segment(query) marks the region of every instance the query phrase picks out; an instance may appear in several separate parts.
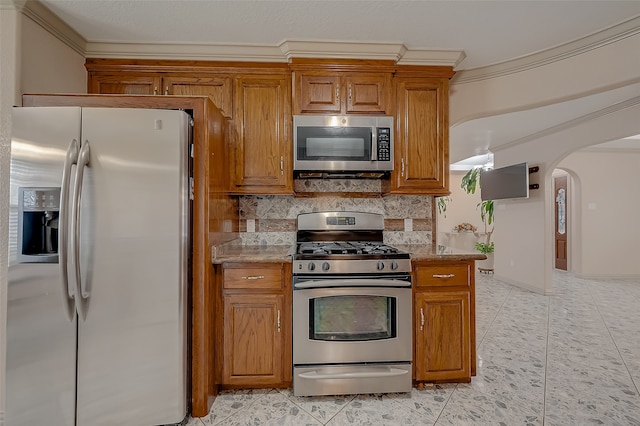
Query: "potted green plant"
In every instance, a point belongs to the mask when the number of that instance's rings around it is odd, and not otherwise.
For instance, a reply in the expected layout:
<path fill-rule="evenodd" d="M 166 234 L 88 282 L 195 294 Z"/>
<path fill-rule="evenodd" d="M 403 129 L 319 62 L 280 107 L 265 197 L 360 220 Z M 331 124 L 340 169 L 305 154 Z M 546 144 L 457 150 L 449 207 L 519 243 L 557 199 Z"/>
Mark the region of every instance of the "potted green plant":
<path fill-rule="evenodd" d="M 478 267 L 482 270 L 493 271 L 493 262 L 494 244 L 491 240 L 492 233 L 494 228 L 493 224 L 494 220 L 494 205 L 493 200 L 484 200 L 476 205 L 480 209 L 481 219 L 484 225 L 484 242 L 477 242 L 475 245 L 476 250 L 486 255 L 488 259 L 478 262 Z M 480 168 L 473 168 L 464 175 L 461 182 L 461 187 L 467 194 L 474 194 L 481 184 L 480 179 Z"/>
<path fill-rule="evenodd" d="M 451 200 L 451 198 L 447 196 L 443 196 L 445 197 L 436 197 L 436 198 L 438 213 L 443 215 L 446 219 L 446 212 L 448 204 Z"/>

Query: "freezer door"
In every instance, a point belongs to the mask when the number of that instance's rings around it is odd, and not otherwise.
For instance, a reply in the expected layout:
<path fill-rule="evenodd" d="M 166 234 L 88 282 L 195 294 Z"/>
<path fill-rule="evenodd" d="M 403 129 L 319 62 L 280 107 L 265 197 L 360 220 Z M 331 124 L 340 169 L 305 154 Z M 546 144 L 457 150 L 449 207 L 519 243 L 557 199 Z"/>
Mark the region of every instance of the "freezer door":
<path fill-rule="evenodd" d="M 84 171 L 79 214 L 79 265 L 86 318 L 78 318 L 78 392 L 77 407 L 78 425 L 155 425 L 181 422 L 186 414 L 186 331 L 187 323 L 186 294 L 188 251 L 188 202 L 187 145 L 189 117 L 182 111 L 84 108 L 83 112 L 82 145 L 89 147 L 88 163 Z"/>
<path fill-rule="evenodd" d="M 49 263 L 40 262 L 32 252 L 27 256 L 18 256 L 18 223 L 25 225 L 28 221 L 18 221 L 20 188 L 48 188 L 51 194 L 61 187 L 63 165 L 68 147 L 74 139 L 79 142 L 81 113 L 80 108 L 15 108 L 13 113 L 10 180 L 9 245 L 6 374 L 6 426 L 45 424 L 55 426 L 74 426 L 75 421 L 76 326 L 74 310 L 68 317 L 64 304 L 71 308 L 68 288 L 64 288 L 60 276 L 60 266 L 51 244 L 46 250 Z M 56 225 L 50 223 L 49 229 L 41 228 L 41 232 L 51 232 Z M 33 221 L 33 227 L 43 226 Z M 27 215 L 35 212 L 20 212 Z"/>

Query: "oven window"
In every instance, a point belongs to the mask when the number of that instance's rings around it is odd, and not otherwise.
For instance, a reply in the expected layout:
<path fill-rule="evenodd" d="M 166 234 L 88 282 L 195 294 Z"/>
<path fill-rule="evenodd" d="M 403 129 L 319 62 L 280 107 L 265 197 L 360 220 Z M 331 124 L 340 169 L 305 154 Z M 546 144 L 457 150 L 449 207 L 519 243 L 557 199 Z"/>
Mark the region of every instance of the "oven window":
<path fill-rule="evenodd" d="M 389 339 L 397 337 L 396 322 L 396 298 L 386 296 L 364 295 L 343 295 L 314 298 L 309 300 L 309 318 L 310 322 L 309 335 L 310 340 L 335 341 L 360 341 Z"/>
<path fill-rule="evenodd" d="M 318 160 L 371 161 L 372 129 L 368 127 L 301 127 L 297 129 L 298 149 L 297 156 L 298 160 Z"/>

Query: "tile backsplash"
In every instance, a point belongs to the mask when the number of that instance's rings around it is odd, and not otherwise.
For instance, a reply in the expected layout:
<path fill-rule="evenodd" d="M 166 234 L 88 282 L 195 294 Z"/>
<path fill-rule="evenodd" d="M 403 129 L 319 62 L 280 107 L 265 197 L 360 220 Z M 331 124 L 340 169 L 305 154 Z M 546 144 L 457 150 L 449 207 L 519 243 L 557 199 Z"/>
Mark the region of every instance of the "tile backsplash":
<path fill-rule="evenodd" d="M 433 229 L 432 196 L 390 196 L 367 198 L 355 197 L 351 198 L 328 195 L 309 197 L 264 195 L 260 196 L 240 196 L 239 201 L 239 228 L 242 245 L 290 245 L 295 243 L 296 221 L 298 214 L 303 213 L 325 211 L 358 211 L 384 214 L 384 241 L 388 244 L 432 244 Z M 352 192 L 345 188 L 344 192 Z"/>

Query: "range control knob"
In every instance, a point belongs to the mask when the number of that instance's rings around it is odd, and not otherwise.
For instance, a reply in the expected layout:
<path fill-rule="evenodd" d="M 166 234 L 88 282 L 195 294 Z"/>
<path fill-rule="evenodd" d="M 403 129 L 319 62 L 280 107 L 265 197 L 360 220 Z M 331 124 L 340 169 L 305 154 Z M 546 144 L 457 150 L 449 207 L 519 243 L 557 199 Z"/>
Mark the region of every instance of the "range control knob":
<path fill-rule="evenodd" d="M 383 270 L 384 268 L 384 263 L 381 261 L 380 260 L 377 264 L 377 269 L 379 270 Z"/>
<path fill-rule="evenodd" d="M 396 261 L 392 261 L 391 264 L 391 268 L 392 270 L 396 270 L 398 267 L 398 265 Z"/>
<path fill-rule="evenodd" d="M 309 262 L 307 266 L 307 268 L 310 272 L 311 271 L 315 270 L 315 264 L 313 262 Z"/>
<path fill-rule="evenodd" d="M 322 266 L 322 270 L 324 271 L 328 271 L 330 268 L 330 264 L 327 262 L 323 262 Z"/>

